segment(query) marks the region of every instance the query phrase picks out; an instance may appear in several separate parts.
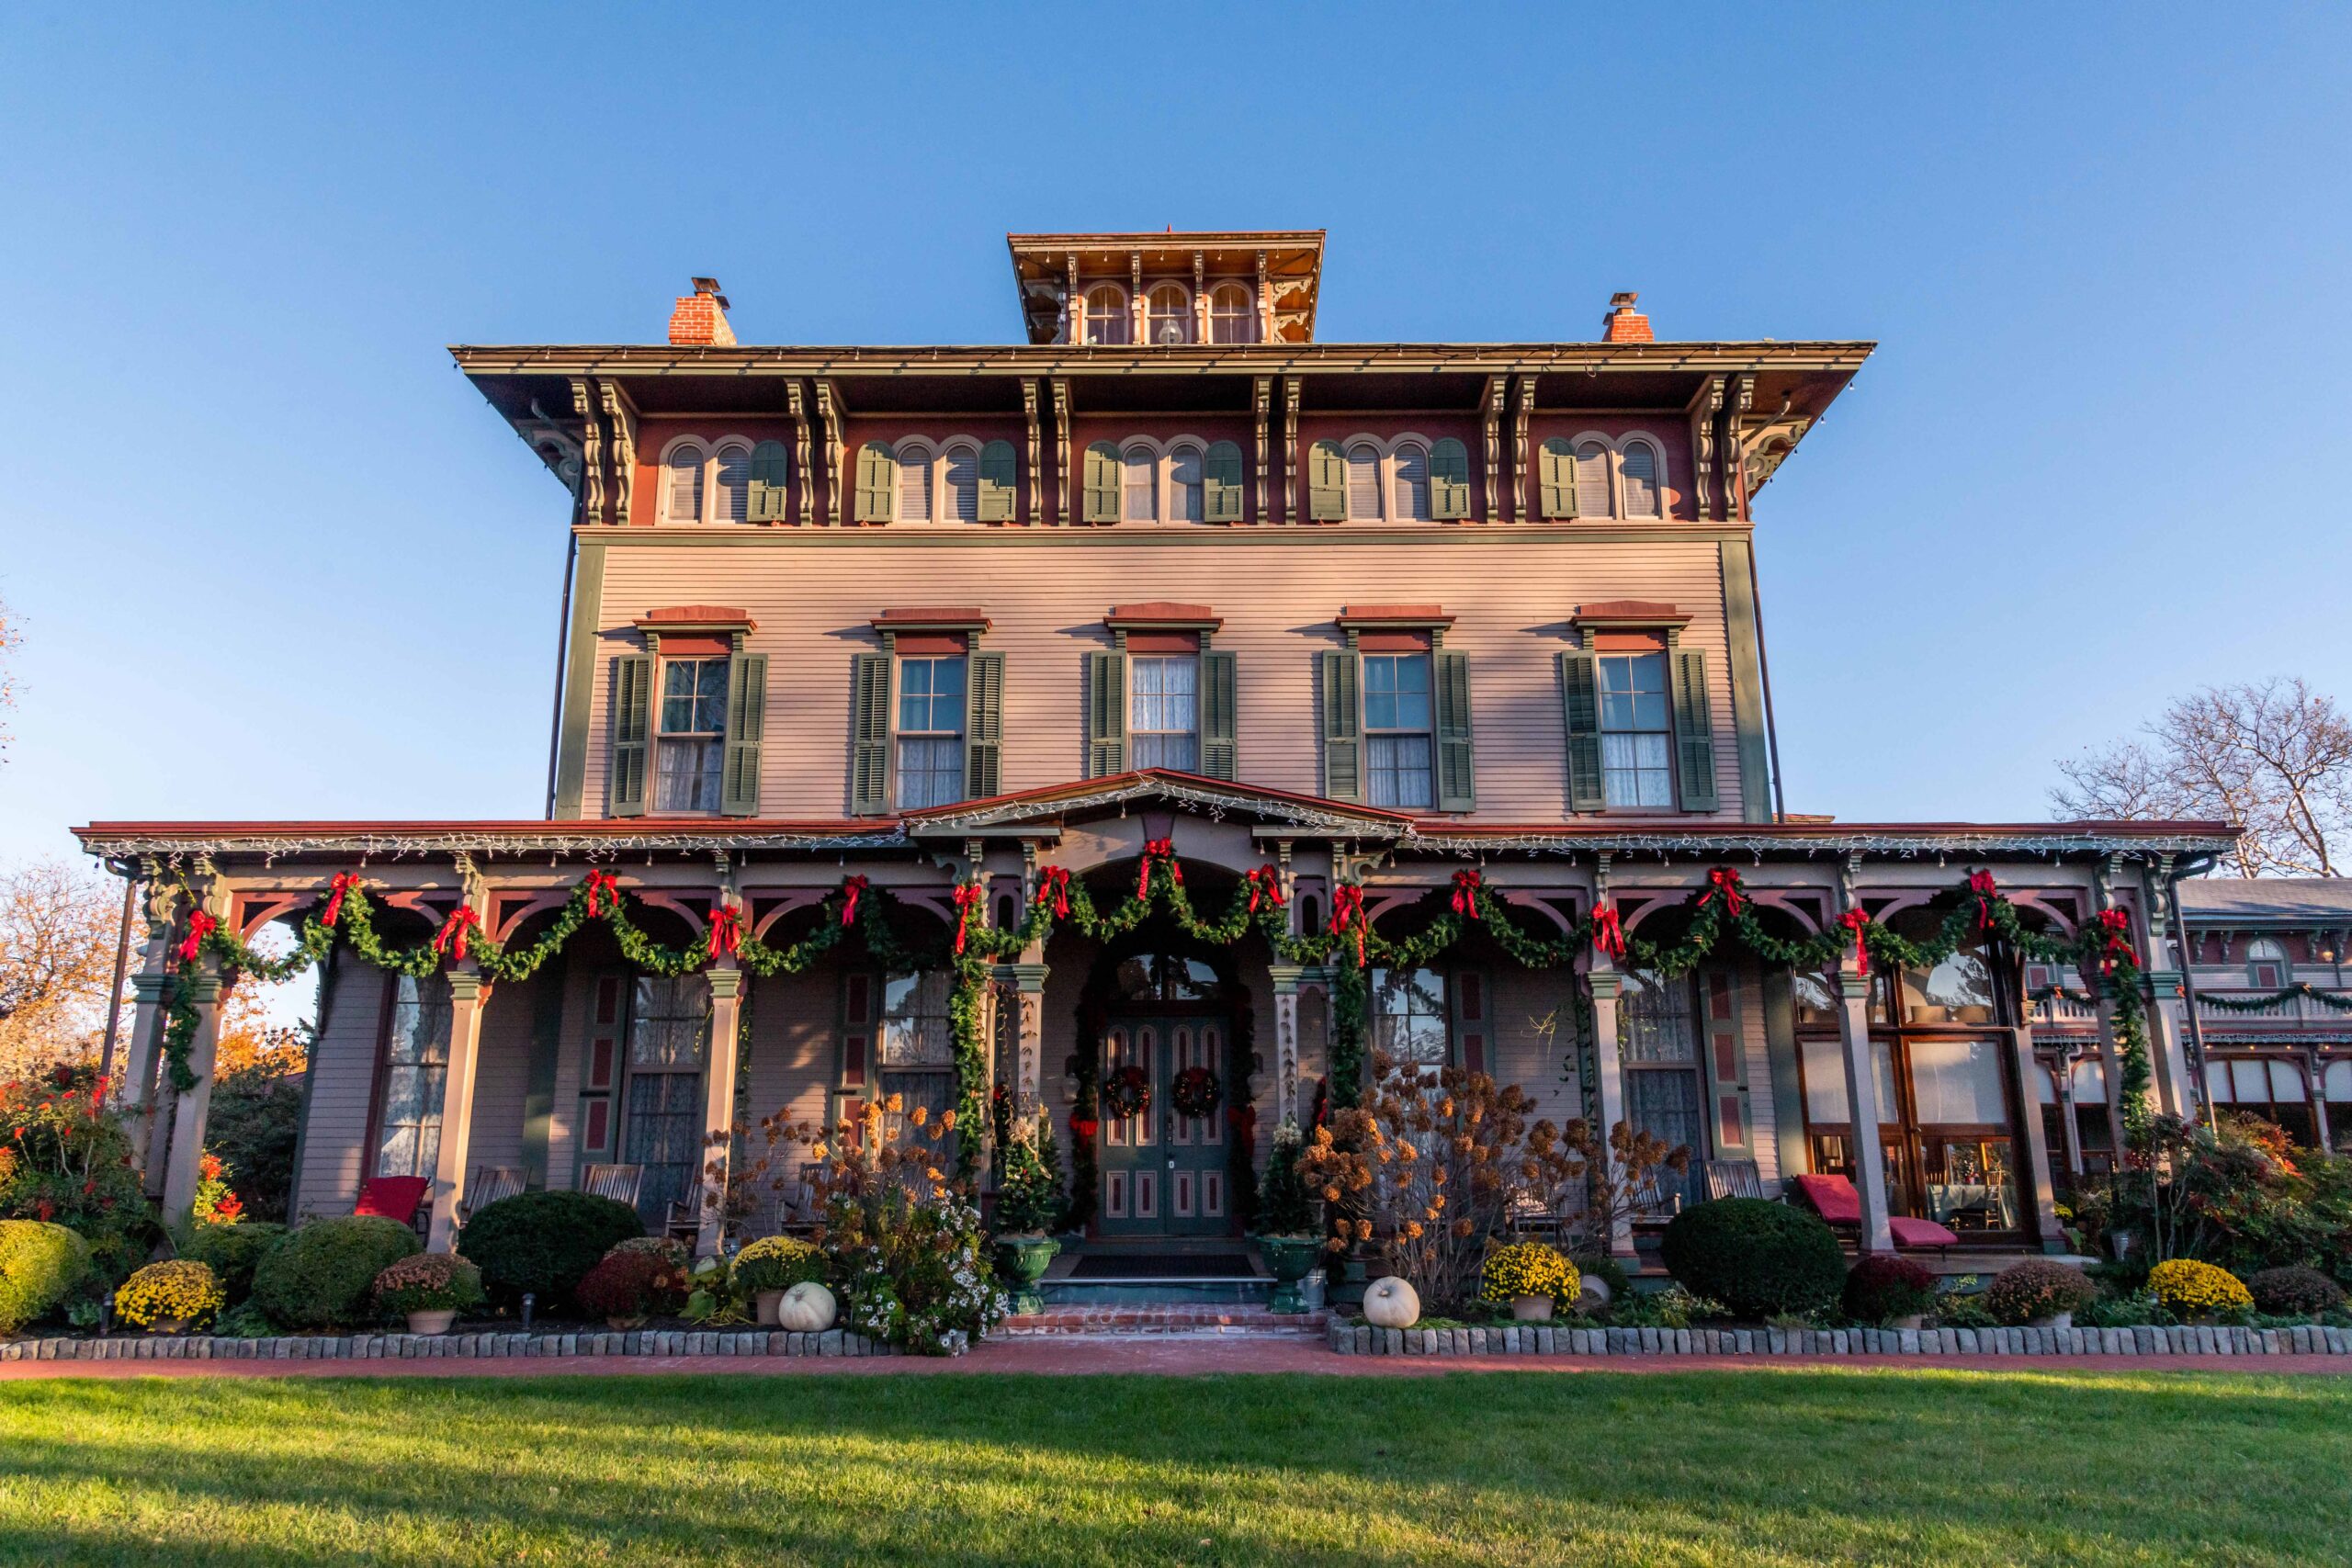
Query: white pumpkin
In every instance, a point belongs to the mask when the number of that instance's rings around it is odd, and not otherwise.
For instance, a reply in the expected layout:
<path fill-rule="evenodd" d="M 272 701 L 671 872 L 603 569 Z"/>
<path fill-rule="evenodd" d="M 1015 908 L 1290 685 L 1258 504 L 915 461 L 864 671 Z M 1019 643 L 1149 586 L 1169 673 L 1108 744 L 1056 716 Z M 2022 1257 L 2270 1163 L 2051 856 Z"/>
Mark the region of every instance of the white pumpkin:
<path fill-rule="evenodd" d="M 794 1285 L 785 1292 L 777 1306 L 776 1324 L 783 1329 L 792 1332 L 819 1333 L 831 1329 L 836 1321 L 838 1307 L 832 1292 L 822 1283 L 805 1281 Z"/>
<path fill-rule="evenodd" d="M 1417 1292 L 1409 1283 L 1401 1278 L 1389 1276 L 1372 1282 L 1365 1291 L 1364 1314 L 1367 1323 L 1375 1327 L 1402 1329 L 1411 1326 L 1421 1314 Z"/>
<path fill-rule="evenodd" d="M 1587 1312 L 1596 1311 L 1610 1305 L 1612 1292 L 1606 1281 L 1595 1275 L 1587 1273 L 1580 1276 L 1580 1287 L 1578 1298 L 1575 1304 L 1577 1310 Z"/>

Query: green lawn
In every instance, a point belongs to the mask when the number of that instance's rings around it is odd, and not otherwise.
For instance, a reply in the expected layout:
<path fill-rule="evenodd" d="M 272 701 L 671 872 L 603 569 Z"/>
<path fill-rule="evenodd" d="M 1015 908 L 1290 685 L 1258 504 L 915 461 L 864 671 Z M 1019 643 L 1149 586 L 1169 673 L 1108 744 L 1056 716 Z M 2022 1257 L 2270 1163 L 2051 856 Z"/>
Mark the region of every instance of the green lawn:
<path fill-rule="evenodd" d="M 0 1384 L 0 1561 L 49 1563 L 1654 1563 L 2346 1562 L 2352 1550 L 2352 1379 L 1761 1369 L 1730 1373 L 1407 1377 L 1052 1378 L 985 1375 L 497 1380 L 37 1382 Z"/>

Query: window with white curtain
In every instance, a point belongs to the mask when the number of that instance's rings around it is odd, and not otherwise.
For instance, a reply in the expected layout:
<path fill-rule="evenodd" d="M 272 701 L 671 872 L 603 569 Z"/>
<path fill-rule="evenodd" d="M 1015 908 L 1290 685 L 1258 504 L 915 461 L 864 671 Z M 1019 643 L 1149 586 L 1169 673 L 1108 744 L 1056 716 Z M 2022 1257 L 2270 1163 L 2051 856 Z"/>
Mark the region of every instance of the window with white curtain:
<path fill-rule="evenodd" d="M 683 443 L 672 450 L 667 460 L 667 482 L 665 486 L 663 513 L 665 520 L 675 523 L 699 523 L 702 516 L 706 455 L 702 447 L 692 443 Z"/>
<path fill-rule="evenodd" d="M 902 444 L 898 450 L 899 471 L 899 521 L 929 522 L 933 514 L 933 459 L 928 450 L 915 444 Z"/>
<path fill-rule="evenodd" d="M 750 447 L 740 445 L 728 445 L 718 448 L 716 461 L 717 500 L 716 521 L 741 523 L 747 521 L 751 468 Z"/>
<path fill-rule="evenodd" d="M 949 517 L 957 522 L 970 523 L 978 521 L 978 455 L 977 449 L 967 446 L 957 446 L 948 449 L 944 465 Z"/>
<path fill-rule="evenodd" d="M 1347 488 L 1347 515 L 1350 520 L 1378 520 L 1383 516 L 1382 495 L 1382 460 L 1378 448 L 1367 443 L 1349 447 L 1345 456 Z"/>
<path fill-rule="evenodd" d="M 1155 344 L 1191 343 L 1193 337 L 1193 322 L 1191 303 L 1182 287 L 1174 284 L 1162 284 L 1151 288 L 1147 297 L 1148 342 Z"/>
<path fill-rule="evenodd" d="M 1430 518 L 1430 499 L 1428 453 L 1418 445 L 1407 445 L 1397 450 L 1395 459 L 1395 476 L 1397 514 L 1401 519 L 1425 521 Z"/>
<path fill-rule="evenodd" d="M 1152 521 L 1157 519 L 1157 466 L 1154 455 L 1148 447 L 1136 446 L 1127 449 L 1123 455 L 1125 501 L 1124 516 L 1130 521 Z"/>
<path fill-rule="evenodd" d="M 1130 660 L 1130 740 L 1135 768 L 1164 768 L 1185 772 L 1196 771 L 1197 680 L 1199 661 L 1195 656 L 1134 656 Z"/>
<path fill-rule="evenodd" d="M 1200 450 L 1188 446 L 1180 446 L 1171 454 L 1170 465 L 1170 514 L 1172 521 L 1201 522 L 1204 516 L 1203 481 L 1204 461 Z"/>
<path fill-rule="evenodd" d="M 1102 284 L 1089 289 L 1084 296 L 1085 341 L 1091 344 L 1118 345 L 1129 344 L 1130 336 L 1126 295 L 1117 285 Z"/>
<path fill-rule="evenodd" d="M 1656 449 L 1645 442 L 1634 442 L 1625 446 L 1621 463 L 1625 496 L 1625 511 L 1628 517 L 1657 517 L 1659 513 L 1659 463 Z"/>
<path fill-rule="evenodd" d="M 1216 288 L 1210 295 L 1210 322 L 1212 342 L 1218 344 L 1248 344 L 1256 341 L 1257 319 L 1250 290 L 1239 283 L 1226 283 Z"/>
<path fill-rule="evenodd" d="M 1578 446 L 1576 457 L 1576 514 L 1580 517 L 1607 517 L 1614 515 L 1609 448 L 1600 441 L 1589 441 Z"/>

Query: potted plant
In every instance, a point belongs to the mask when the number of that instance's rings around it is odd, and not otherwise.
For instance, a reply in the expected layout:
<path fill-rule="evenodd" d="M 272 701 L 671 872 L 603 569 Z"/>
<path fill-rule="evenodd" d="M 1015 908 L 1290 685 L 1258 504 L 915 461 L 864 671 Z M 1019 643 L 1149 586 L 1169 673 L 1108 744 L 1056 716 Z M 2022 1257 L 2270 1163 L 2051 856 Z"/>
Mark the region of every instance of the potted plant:
<path fill-rule="evenodd" d="M 2246 1286 L 2225 1269 L 2195 1259 L 2173 1258 L 2157 1264 L 2148 1275 L 2147 1287 L 2164 1307 L 2183 1321 L 2212 1321 L 2221 1317 L 2241 1315 L 2253 1310 L 2254 1301 Z"/>
<path fill-rule="evenodd" d="M 673 1312 L 684 1302 L 687 1282 L 685 1275 L 661 1254 L 641 1250 L 627 1251 L 616 1249 L 598 1261 L 581 1280 L 572 1294 L 581 1309 L 591 1316 L 602 1318 L 614 1329 L 630 1329 L 641 1326 L 656 1311 Z"/>
<path fill-rule="evenodd" d="M 752 1301 L 758 1325 L 779 1326 L 779 1304 L 796 1284 L 823 1281 L 826 1259 L 820 1249 L 809 1242 L 780 1235 L 753 1240 L 740 1250 L 732 1261 L 729 1280 L 731 1294 L 740 1301 Z"/>
<path fill-rule="evenodd" d="M 1887 1325 L 1899 1329 L 1916 1329 L 1921 1326 L 1926 1312 L 1933 1305 L 1938 1289 L 1934 1273 L 1912 1259 L 1885 1254 L 1870 1254 L 1859 1258 L 1847 1277 L 1842 1294 L 1843 1311 L 1857 1323 Z"/>
<path fill-rule="evenodd" d="M 377 1275 L 372 1289 L 378 1309 L 387 1316 L 404 1318 L 409 1333 L 425 1335 L 447 1333 L 458 1312 L 480 1306 L 486 1300 L 479 1269 L 464 1257 L 450 1253 L 418 1253 L 390 1264 Z"/>
<path fill-rule="evenodd" d="M 1048 1122 L 1041 1114 L 1016 1133 L 1006 1154 L 1005 1171 L 999 1189 L 995 1209 L 996 1246 L 1000 1271 L 1014 1291 L 1013 1311 L 1031 1314 L 1043 1309 L 1043 1299 L 1035 1288 L 1058 1250 L 1058 1243 L 1046 1233 L 1058 1221 L 1064 1206 L 1059 1160 Z"/>
<path fill-rule="evenodd" d="M 2071 1327 L 2074 1314 L 2089 1306 L 2098 1296 L 2098 1287 L 2076 1268 L 2047 1259 L 2030 1259 L 2002 1271 L 1984 1291 L 1984 1304 L 1996 1323 L 2006 1325 L 2026 1325 L 2038 1327 Z"/>
<path fill-rule="evenodd" d="M 1573 1305 L 1581 1289 L 1578 1272 L 1556 1248 L 1538 1241 L 1507 1244 L 1489 1254 L 1481 1269 L 1480 1300 L 1495 1304 L 1509 1303 L 1516 1321 L 1549 1321 L 1557 1306 Z"/>
<path fill-rule="evenodd" d="M 1297 1164 L 1305 1137 L 1294 1121 L 1286 1119 L 1273 1133 L 1268 1168 L 1261 1190 L 1259 1247 L 1275 1285 L 1269 1301 L 1270 1311 L 1293 1314 L 1306 1310 L 1300 1283 L 1313 1269 L 1322 1250 L 1316 1206 Z"/>
<path fill-rule="evenodd" d="M 116 1313 L 121 1319 L 156 1333 L 179 1334 L 213 1314 L 226 1303 L 226 1292 L 211 1269 L 203 1263 L 183 1258 L 150 1264 L 135 1271 L 115 1294 Z"/>

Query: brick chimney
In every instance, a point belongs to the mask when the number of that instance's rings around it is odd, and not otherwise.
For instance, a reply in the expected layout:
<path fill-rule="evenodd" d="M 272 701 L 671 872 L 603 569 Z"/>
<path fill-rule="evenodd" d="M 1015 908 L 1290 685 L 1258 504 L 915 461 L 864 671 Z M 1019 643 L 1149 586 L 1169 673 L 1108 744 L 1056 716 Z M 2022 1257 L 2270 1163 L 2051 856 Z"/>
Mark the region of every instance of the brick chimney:
<path fill-rule="evenodd" d="M 1631 291 L 1612 294 L 1611 309 L 1604 318 L 1602 339 L 1603 343 L 1647 343 L 1655 341 L 1648 318 L 1634 309 L 1638 295 Z"/>
<path fill-rule="evenodd" d="M 716 278 L 693 277 L 694 294 L 677 299 L 669 324 L 669 342 L 673 345 L 704 346 L 733 346 L 737 341 L 725 313 L 729 305 Z"/>

